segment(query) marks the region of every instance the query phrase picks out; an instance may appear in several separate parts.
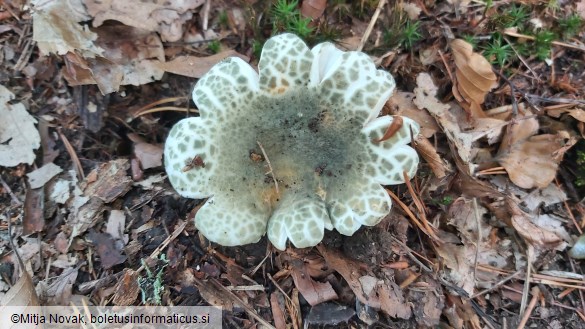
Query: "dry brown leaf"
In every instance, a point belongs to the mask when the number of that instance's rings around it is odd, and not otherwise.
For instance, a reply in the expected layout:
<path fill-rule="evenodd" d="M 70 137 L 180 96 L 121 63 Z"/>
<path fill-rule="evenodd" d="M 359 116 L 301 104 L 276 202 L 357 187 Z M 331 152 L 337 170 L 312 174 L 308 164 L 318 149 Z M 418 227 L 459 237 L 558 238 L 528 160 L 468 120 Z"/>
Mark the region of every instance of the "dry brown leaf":
<path fill-rule="evenodd" d="M 563 147 L 564 138 L 557 135 L 547 134 L 542 135 L 533 136 L 511 145 L 509 149 L 498 155 L 497 160 L 506 170 L 510 178 L 517 186 L 528 189 L 536 187 L 540 188 L 544 188 L 550 184 L 554 179 L 558 169 L 559 161 L 554 157 L 554 153 Z"/>
<path fill-rule="evenodd" d="M 399 3 L 399 5 L 402 9 L 408 16 L 409 19 L 413 21 L 418 19 L 422 10 L 421 8 L 414 3 L 406 2 L 402 3 Z"/>
<path fill-rule="evenodd" d="M 567 244 L 555 233 L 536 224 L 532 220 L 532 216 L 519 209 L 515 202 L 509 201 L 507 204 L 511 213 L 511 224 L 522 237 L 528 242 L 534 246 L 541 249 L 551 249 L 564 250 Z"/>
<path fill-rule="evenodd" d="M 473 201 L 462 198 L 458 198 L 449 206 L 448 213 L 448 224 L 455 226 L 459 232 L 465 244 L 466 243 L 476 244 L 480 235 L 484 241 L 490 234 L 491 227 L 483 222 L 483 215 L 487 213 L 487 210 L 479 204 L 474 205 Z M 477 224 L 478 220 L 480 224 L 479 231 Z"/>
<path fill-rule="evenodd" d="M 31 2 L 34 7 L 32 12 L 33 22 L 33 40 L 37 42 L 37 46 L 43 55 L 48 55 L 52 53 L 63 55 L 69 52 L 77 52 L 87 58 L 91 58 L 101 55 L 103 50 L 94 43 L 97 38 L 96 34 L 77 22 L 87 21 L 91 18 L 87 13 L 81 0 L 61 1 L 53 1 L 35 0 Z"/>
<path fill-rule="evenodd" d="M 162 163 L 163 148 L 161 145 L 157 145 L 146 143 L 136 143 L 134 146 L 134 153 L 136 157 L 140 162 L 141 168 L 145 170 L 147 169 L 161 167 Z"/>
<path fill-rule="evenodd" d="M 361 263 L 343 256 L 343 255 L 336 251 L 326 249 L 323 245 L 318 245 L 317 248 L 329 266 L 339 273 L 346 281 L 360 302 L 375 309 L 379 309 L 390 316 L 409 318 L 411 314 L 410 306 L 404 298 L 402 290 L 393 282 L 385 280 L 379 280 L 373 277 L 366 275 L 361 275 L 359 269 L 363 267 Z"/>
<path fill-rule="evenodd" d="M 0 302 L 0 314 L 6 313 L 2 309 L 3 306 L 22 306 L 23 313 L 29 306 L 40 306 L 39 300 L 37 296 L 35 288 L 31 278 L 28 272 L 24 271 L 21 277 L 14 286 L 12 286 L 4 296 Z"/>
<path fill-rule="evenodd" d="M 420 126 L 422 135 L 427 138 L 430 138 L 440 129 L 436 121 L 427 111 L 416 106 L 413 101 L 415 95 L 413 93 L 398 91 L 389 99 L 385 106 L 383 114 L 399 115 L 408 117 L 417 122 Z"/>
<path fill-rule="evenodd" d="M 530 193 L 527 193 L 522 199 L 523 202 L 526 208 L 532 212 L 542 205 L 545 207 L 548 207 L 568 200 L 568 198 L 564 191 L 555 184 L 549 184 L 546 188 L 542 189 L 535 190 Z"/>
<path fill-rule="evenodd" d="M 417 77 L 417 86 L 414 91 L 415 97 L 413 101 L 416 106 L 420 109 L 426 109 L 432 114 L 447 136 L 452 145 L 456 150 L 459 157 L 465 166 L 469 166 L 465 170 L 466 173 L 473 173 L 475 165 L 472 162 L 472 151 L 473 135 L 463 132 L 459 125 L 460 117 L 464 114 L 461 108 L 441 103 L 437 100 L 436 95 L 438 90 L 429 74 L 425 73 L 420 73 Z"/>
<path fill-rule="evenodd" d="M 248 62 L 249 58 L 240 54 L 231 49 L 220 53 L 206 57 L 184 56 L 179 56 L 170 61 L 157 63 L 159 68 L 167 72 L 189 77 L 196 78 L 200 78 L 212 68 L 216 64 L 225 58 L 234 56 L 239 57 Z"/>
<path fill-rule="evenodd" d="M 296 287 L 306 300 L 312 306 L 331 300 L 339 299 L 329 282 L 317 282 L 311 278 L 302 260 L 294 260 L 291 265 L 291 274 Z"/>
<path fill-rule="evenodd" d="M 408 289 L 409 300 L 416 301 L 416 307 L 413 307 L 413 313 L 416 321 L 421 327 L 434 328 L 439 326 L 442 311 L 445 306 L 444 294 L 440 285 L 430 274 L 425 274 L 417 281 L 424 283 L 423 289 Z"/>
<path fill-rule="evenodd" d="M 480 54 L 473 51 L 472 45 L 461 39 L 455 39 L 450 44 L 456 66 L 456 80 L 453 86 L 453 93 L 462 106 L 474 117 L 486 117 L 481 109 L 480 105 L 484 103 L 485 97 L 490 90 L 497 86 L 497 78 L 495 74 L 492 70 L 491 64 Z"/>
<path fill-rule="evenodd" d="M 193 14 L 193 10 L 204 4 L 205 0 L 191 0 L 177 1 L 155 0 L 144 1 L 136 0 L 119 1 L 113 0 L 83 0 L 88 12 L 94 19 L 92 24 L 95 27 L 101 26 L 105 21 L 110 20 L 121 22 L 125 25 L 153 32 L 157 32 L 161 35 L 163 40 L 169 42 L 175 42 L 180 40 L 183 34 L 183 24 L 192 18 Z"/>
<path fill-rule="evenodd" d="M 303 0 L 300 11 L 303 16 L 310 18 L 314 20 L 322 16 L 327 5 L 327 0 Z"/>
<path fill-rule="evenodd" d="M 48 280 L 42 281 L 41 287 L 46 287 L 44 290 L 43 296 L 48 296 L 47 305 L 69 305 L 71 300 L 72 294 L 73 285 L 76 281 L 78 274 L 78 269 L 74 267 L 66 268 L 57 278 L 52 278 L 51 283 L 47 285 Z"/>
<path fill-rule="evenodd" d="M 450 243 L 444 243 L 437 246 L 436 250 L 438 254 L 443 260 L 444 263 L 449 270 L 446 274 L 454 284 L 466 291 L 471 296 L 474 292 L 475 280 L 474 282 L 473 268 L 475 256 L 475 248 L 472 249 L 465 246 L 461 246 Z"/>
<path fill-rule="evenodd" d="M 434 174 L 438 178 L 444 178 L 451 169 L 448 163 L 442 160 L 440 156 L 437 152 L 435 148 L 428 139 L 421 135 L 416 138 L 415 148 L 418 153 L 422 156 L 429 165 Z"/>
<path fill-rule="evenodd" d="M 67 54 L 66 59 L 67 66 L 63 69 L 64 76 L 70 85 L 97 84 L 102 94 L 106 94 L 118 91 L 120 85 L 140 85 L 159 80 L 165 72 L 159 66 L 159 62 L 164 62 L 165 58 L 162 43 L 156 33 L 150 32 L 127 26 L 118 25 L 114 26 L 104 26 L 95 30 L 98 36 L 96 42 L 104 51 L 101 56 L 94 58 L 81 58 L 73 54 Z"/>
<path fill-rule="evenodd" d="M 403 319 L 409 319 L 412 315 L 411 307 L 404 297 L 402 289 L 394 282 L 386 280 L 380 280 L 376 287 L 376 295 L 379 297 L 381 310 L 391 317 L 395 317 Z"/>
<path fill-rule="evenodd" d="M 88 237 L 94 246 L 100 258 L 101 265 L 107 270 L 115 265 L 121 264 L 125 261 L 127 257 L 121 254 L 121 250 L 118 248 L 116 246 L 115 240 L 107 233 L 97 233 L 93 231 L 89 231 Z"/>
<path fill-rule="evenodd" d="M 576 11 L 582 19 L 585 19 L 585 0 L 582 0 L 578 2 L 576 6 Z"/>
<path fill-rule="evenodd" d="M 539 128 L 538 120 L 534 117 L 523 117 L 515 121 L 510 123 L 507 128 L 505 136 L 502 138 L 502 142 L 499 149 L 499 153 L 503 153 L 510 149 L 511 146 L 528 138 L 534 135 L 538 132 Z"/>
<path fill-rule="evenodd" d="M 5 295 L 3 295 L 0 301 L 0 325 L 4 328 L 9 329 L 18 328 L 29 329 L 38 328 L 38 325 L 34 325 L 34 322 L 28 325 L 24 324 L 18 324 L 10 325 L 14 322 L 8 317 L 15 313 L 20 314 L 40 314 L 42 313 L 39 300 L 34 285 L 30 276 L 25 270 L 22 275 L 15 285 L 10 288 Z"/>
<path fill-rule="evenodd" d="M 0 166 L 12 167 L 22 163 L 32 164 L 35 158 L 34 150 L 40 147 L 40 136 L 38 131 L 35 127 L 36 119 L 28 113 L 24 105 L 20 102 L 16 103 L 12 102 L 15 97 L 6 87 L 0 85 L 0 119 L 0 151 Z"/>

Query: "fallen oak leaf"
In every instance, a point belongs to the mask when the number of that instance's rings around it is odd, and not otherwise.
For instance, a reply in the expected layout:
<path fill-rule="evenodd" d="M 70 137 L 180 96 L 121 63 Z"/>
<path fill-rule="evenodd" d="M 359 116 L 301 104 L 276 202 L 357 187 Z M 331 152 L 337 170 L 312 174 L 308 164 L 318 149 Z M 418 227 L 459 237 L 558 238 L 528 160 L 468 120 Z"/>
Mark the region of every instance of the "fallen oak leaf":
<path fill-rule="evenodd" d="M 154 0 L 149 1 L 131 0 L 124 1 L 108 0 L 81 0 L 87 9 L 87 12 L 94 18 L 92 24 L 95 27 L 101 26 L 105 21 L 112 20 L 121 22 L 125 25 L 146 30 L 150 32 L 158 32 L 164 41 L 171 42 L 179 41 L 183 35 L 183 24 L 193 17 L 193 10 L 204 4 L 206 0 L 190 0 L 176 1 Z"/>
<path fill-rule="evenodd" d="M 13 167 L 21 163 L 32 164 L 35 159 L 35 155 L 34 150 L 40 147 L 40 135 L 38 131 L 35 127 L 36 119 L 28 113 L 25 107 L 22 103 L 11 103 L 16 96 L 5 87 L 0 84 L 0 119 L 0 151 L 0 166 Z"/>
<path fill-rule="evenodd" d="M 544 188 L 550 184 L 554 179 L 556 175 L 560 161 L 554 157 L 554 153 L 563 147 L 564 139 L 558 135 L 546 134 L 533 136 L 511 145 L 508 149 L 497 156 L 496 160 L 504 167 L 513 183 L 520 187 L 528 189 L 536 187 L 540 188 Z"/>
<path fill-rule="evenodd" d="M 91 230 L 88 235 L 89 239 L 95 247 L 98 254 L 100 258 L 101 264 L 103 268 L 108 269 L 116 265 L 121 264 L 125 261 L 127 257 L 121 254 L 116 245 L 115 241 L 110 234 L 106 233 L 98 233 Z"/>
<path fill-rule="evenodd" d="M 249 58 L 240 54 L 233 50 L 228 50 L 217 54 L 206 57 L 186 56 L 179 56 L 167 62 L 160 62 L 157 64 L 158 68 L 167 72 L 194 78 L 200 78 L 211 69 L 211 67 L 227 57 L 241 57 L 245 62 L 249 61 Z"/>
<path fill-rule="evenodd" d="M 331 300 L 339 299 L 337 294 L 329 282 L 318 282 L 312 279 L 307 270 L 306 266 L 302 260 L 294 260 L 291 265 L 291 275 L 297 288 L 310 305 L 313 306 Z"/>
<path fill-rule="evenodd" d="M 563 250 L 567 245 L 560 236 L 551 231 L 541 227 L 533 222 L 530 215 L 522 211 L 512 199 L 509 199 L 506 203 L 511 216 L 511 223 L 514 228 L 527 242 L 536 247 L 542 249 L 550 249 Z"/>

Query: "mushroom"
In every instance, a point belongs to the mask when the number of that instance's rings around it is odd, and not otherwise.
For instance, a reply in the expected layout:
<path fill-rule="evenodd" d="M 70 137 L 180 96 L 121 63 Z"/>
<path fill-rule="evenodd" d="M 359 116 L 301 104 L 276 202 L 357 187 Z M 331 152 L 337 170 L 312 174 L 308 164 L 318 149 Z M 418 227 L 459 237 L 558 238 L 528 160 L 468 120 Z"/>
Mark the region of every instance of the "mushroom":
<path fill-rule="evenodd" d="M 393 133 L 384 135 L 396 118 L 389 116 L 376 118 L 395 88 L 395 81 L 388 72 L 376 69 L 372 60 L 362 52 L 343 52 L 330 43 L 321 43 L 310 50 L 303 41 L 293 34 L 281 34 L 267 40 L 261 54 L 258 73 L 239 57 L 228 58 L 217 64 L 199 80 L 193 91 L 193 98 L 201 116 L 181 120 L 172 128 L 165 144 L 165 167 L 171 184 L 181 196 L 191 198 L 209 198 L 195 216 L 196 227 L 209 240 L 225 246 L 241 245 L 257 242 L 265 233 L 276 248 L 284 251 L 288 239 L 298 248 L 314 246 L 322 240 L 325 229 L 335 229 L 342 234 L 351 235 L 363 225 L 374 226 L 391 211 L 391 200 L 383 186 L 404 183 L 404 170 L 410 178 L 415 175 L 419 159 L 414 149 L 407 145 L 419 132 L 419 127 L 412 119 L 401 117 L 402 125 L 393 125 Z"/>

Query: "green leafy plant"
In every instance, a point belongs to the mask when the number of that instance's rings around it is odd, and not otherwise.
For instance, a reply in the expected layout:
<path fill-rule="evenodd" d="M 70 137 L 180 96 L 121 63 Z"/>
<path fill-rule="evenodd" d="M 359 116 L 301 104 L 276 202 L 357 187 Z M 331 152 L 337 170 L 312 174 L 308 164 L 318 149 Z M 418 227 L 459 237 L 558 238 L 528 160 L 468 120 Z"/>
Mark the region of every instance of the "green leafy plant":
<path fill-rule="evenodd" d="M 264 43 L 258 40 L 254 40 L 252 44 L 252 51 L 255 57 L 256 58 L 260 58 L 261 53 Z"/>
<path fill-rule="evenodd" d="M 221 48 L 221 45 L 219 41 L 217 40 L 213 40 L 208 44 L 208 48 L 211 52 L 215 54 L 220 52 Z"/>
<path fill-rule="evenodd" d="M 226 11 L 224 10 L 225 11 L 221 11 L 218 17 L 218 21 L 219 23 L 222 27 L 227 29 L 229 26 L 229 21 L 228 16 Z"/>
<path fill-rule="evenodd" d="M 515 4 L 511 6 L 511 7 L 507 12 L 507 14 L 510 18 L 511 19 L 509 23 L 506 27 L 520 27 L 526 23 L 529 17 L 529 15 L 528 11 L 526 7 L 522 5 L 515 5 Z"/>
<path fill-rule="evenodd" d="M 314 28 L 310 26 L 311 19 L 302 17 L 302 16 L 298 8 L 298 0 L 294 0 L 290 2 L 286 0 L 277 0 L 272 8 L 271 12 L 273 27 L 273 33 L 280 32 L 292 32 L 303 38 L 307 38 L 313 32 Z"/>
<path fill-rule="evenodd" d="M 583 24 L 583 20 L 581 18 L 578 13 L 574 13 L 565 18 L 559 19 L 558 24 L 562 34 L 563 38 L 567 39 L 572 37 L 579 32 L 579 30 Z"/>
<path fill-rule="evenodd" d="M 523 29 L 530 16 L 527 7 L 520 5 L 513 5 L 508 8 L 505 8 L 502 13 L 495 14 L 488 19 L 487 28 L 491 30 L 501 30 L 506 28 L 517 27 L 521 30 Z"/>
<path fill-rule="evenodd" d="M 493 64 L 497 64 L 502 67 L 506 62 L 510 61 L 514 54 L 513 50 L 510 45 L 504 42 L 501 34 L 497 33 L 493 35 L 491 41 L 485 48 L 483 55 Z"/>
<path fill-rule="evenodd" d="M 554 42 L 555 35 L 552 31 L 542 30 L 535 35 L 534 44 L 536 49 L 535 54 L 538 59 L 542 60 L 546 59 L 550 57 L 552 40 Z"/>
<path fill-rule="evenodd" d="M 407 20 L 403 28 L 401 36 L 401 42 L 402 46 L 406 49 L 412 49 L 412 48 L 416 42 L 422 39 L 422 35 L 420 31 L 420 21 L 413 22 L 409 20 Z"/>

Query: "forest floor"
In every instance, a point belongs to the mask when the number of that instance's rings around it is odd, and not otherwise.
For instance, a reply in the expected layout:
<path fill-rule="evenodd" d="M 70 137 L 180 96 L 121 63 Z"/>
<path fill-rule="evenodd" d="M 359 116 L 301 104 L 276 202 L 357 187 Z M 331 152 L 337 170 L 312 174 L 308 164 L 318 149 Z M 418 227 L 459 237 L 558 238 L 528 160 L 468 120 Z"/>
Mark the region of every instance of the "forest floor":
<path fill-rule="evenodd" d="M 82 0 L 50 1 L 1 0 L 0 9 L 0 306 L 28 304 L 57 305 L 210 305 L 223 307 L 223 328 L 525 328 L 585 328 L 585 253 L 585 238 L 578 240 L 585 228 L 585 64 L 585 0 L 514 1 L 426 0 L 383 1 L 305 0 L 298 3 L 284 0 L 105 1 Z M 287 31 L 301 36 L 310 47 L 328 40 L 344 50 L 360 50 L 371 56 L 379 68 L 392 73 L 398 86 L 381 114 L 413 117 L 423 128 L 413 145 L 422 158 L 417 175 L 407 184 L 387 187 L 397 198 L 390 214 L 376 227 L 363 228 L 350 237 L 329 230 L 316 248 L 276 250 L 264 236 L 258 243 L 237 247 L 223 247 L 208 241 L 195 227 L 193 217 L 205 201 L 181 198 L 169 184 L 162 161 L 163 145 L 172 126 L 185 116 L 197 116 L 190 92 L 199 78 L 224 57 L 239 56 L 256 68 L 263 44 L 271 35 Z"/>

